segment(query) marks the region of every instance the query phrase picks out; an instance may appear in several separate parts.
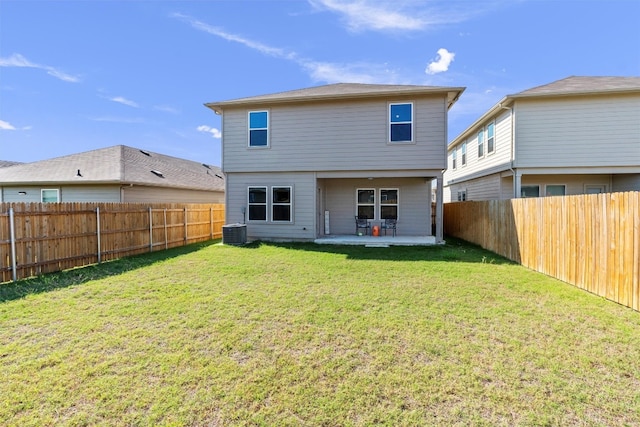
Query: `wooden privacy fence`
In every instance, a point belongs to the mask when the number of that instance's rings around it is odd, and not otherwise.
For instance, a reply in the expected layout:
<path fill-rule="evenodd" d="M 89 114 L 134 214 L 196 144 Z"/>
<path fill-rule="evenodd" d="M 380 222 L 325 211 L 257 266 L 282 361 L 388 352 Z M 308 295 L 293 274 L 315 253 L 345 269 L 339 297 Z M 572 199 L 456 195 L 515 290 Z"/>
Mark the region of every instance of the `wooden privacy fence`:
<path fill-rule="evenodd" d="M 534 270 L 554 277 L 588 291 L 640 311 L 640 192 L 627 192 L 590 195 L 452 203 L 444 204 L 444 230 L 446 234 L 477 244 Z"/>
<path fill-rule="evenodd" d="M 224 223 L 224 204 L 139 204 L 117 203 L 0 203 L 0 282 L 5 282 L 146 252 L 161 250 L 222 237 L 222 227 Z"/>

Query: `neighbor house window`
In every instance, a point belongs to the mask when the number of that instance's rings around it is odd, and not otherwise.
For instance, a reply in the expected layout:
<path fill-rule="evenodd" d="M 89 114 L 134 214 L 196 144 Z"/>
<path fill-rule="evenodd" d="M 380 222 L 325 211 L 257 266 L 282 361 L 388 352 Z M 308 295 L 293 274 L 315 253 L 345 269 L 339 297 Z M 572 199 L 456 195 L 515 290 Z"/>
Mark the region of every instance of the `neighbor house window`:
<path fill-rule="evenodd" d="M 548 196 L 564 196 L 566 188 L 565 185 L 546 185 L 545 190 L 545 195 Z"/>
<path fill-rule="evenodd" d="M 53 203 L 58 202 L 60 201 L 59 196 L 59 190 L 57 189 L 42 189 L 41 192 L 41 201 L 44 203 Z"/>
<path fill-rule="evenodd" d="M 375 201 L 375 189 L 357 189 L 357 210 L 356 214 L 360 217 L 365 217 L 368 219 L 374 219 Z"/>
<path fill-rule="evenodd" d="M 249 147 L 266 147 L 269 145 L 268 130 L 268 111 L 254 111 L 249 113 Z"/>
<path fill-rule="evenodd" d="M 585 194 L 596 194 L 605 193 L 606 191 L 606 185 L 598 185 L 586 184 L 585 187 Z"/>
<path fill-rule="evenodd" d="M 292 187 L 272 187 L 272 221 L 277 222 L 290 222 L 292 217 Z"/>
<path fill-rule="evenodd" d="M 248 198 L 249 214 L 248 219 L 251 221 L 266 221 L 267 217 L 267 187 L 248 187 Z"/>
<path fill-rule="evenodd" d="M 466 165 L 467 157 L 466 159 L 467 148 L 467 144 L 465 141 L 462 145 L 461 152 L 461 165 L 464 166 Z"/>
<path fill-rule="evenodd" d="M 484 131 L 480 130 L 477 135 L 478 153 L 478 158 L 480 158 L 484 156 Z"/>
<path fill-rule="evenodd" d="M 380 189 L 380 219 L 398 219 L 398 197 L 399 189 Z"/>
<path fill-rule="evenodd" d="M 494 152 L 495 148 L 495 141 L 494 134 L 495 132 L 494 127 L 495 127 L 494 123 L 490 123 L 487 127 L 487 153 L 490 153 Z"/>
<path fill-rule="evenodd" d="M 453 152 L 452 150 L 452 169 L 456 169 L 457 167 L 457 148 L 454 148 Z"/>
<path fill-rule="evenodd" d="M 524 186 L 521 186 L 521 196 L 522 198 L 533 197 L 539 197 L 539 186 L 537 185 L 528 185 Z"/>
<path fill-rule="evenodd" d="M 413 141 L 413 103 L 403 103 L 401 104 L 390 104 L 389 109 L 390 114 L 389 118 L 390 140 L 392 142 L 409 142 Z"/>
<path fill-rule="evenodd" d="M 457 200 L 460 201 L 467 201 L 466 190 L 459 190 L 457 193 Z"/>

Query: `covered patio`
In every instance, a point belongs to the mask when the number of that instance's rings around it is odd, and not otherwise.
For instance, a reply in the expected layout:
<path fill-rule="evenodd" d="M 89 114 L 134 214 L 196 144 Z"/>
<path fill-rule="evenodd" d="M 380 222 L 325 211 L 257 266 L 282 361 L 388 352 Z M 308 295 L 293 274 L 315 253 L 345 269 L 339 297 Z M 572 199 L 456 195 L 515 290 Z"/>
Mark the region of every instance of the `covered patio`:
<path fill-rule="evenodd" d="M 320 238 L 314 240 L 315 244 L 348 245 L 358 245 L 368 247 L 410 246 L 427 246 L 436 245 L 436 236 L 372 236 L 366 235 L 362 236 L 354 235 L 330 235 Z"/>

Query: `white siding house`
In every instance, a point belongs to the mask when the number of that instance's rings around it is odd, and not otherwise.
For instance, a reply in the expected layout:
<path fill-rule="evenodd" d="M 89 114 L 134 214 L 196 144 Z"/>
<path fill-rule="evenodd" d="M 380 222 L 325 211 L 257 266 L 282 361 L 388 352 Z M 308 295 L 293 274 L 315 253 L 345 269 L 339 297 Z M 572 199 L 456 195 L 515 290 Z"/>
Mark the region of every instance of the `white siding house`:
<path fill-rule="evenodd" d="M 510 198 L 640 190 L 640 77 L 569 77 L 564 79 L 505 97 L 451 142 L 448 148 L 448 166 L 444 176 L 444 201 L 504 199 Z M 462 160 L 462 151 L 466 149 L 466 159 Z"/>
<path fill-rule="evenodd" d="M 0 168 L 0 202 L 110 202 L 143 203 L 224 203 L 224 178 L 220 168 L 189 160 L 177 158 L 122 145 L 110 147 L 29 163 L 16 164 Z"/>
<path fill-rule="evenodd" d="M 442 170 L 446 167 L 447 113 L 465 88 L 392 85 L 334 84 L 261 96 L 209 103 L 207 107 L 222 115 L 222 168 L 226 176 L 226 221 L 247 223 L 248 240 L 313 240 L 326 235 L 355 234 L 355 215 L 366 216 L 370 224 L 378 224 L 386 218 L 398 219 L 397 234 L 427 236 L 433 235 L 431 224 L 431 179 L 442 180 Z M 436 225 L 436 240 L 442 240 L 441 214 Z M 438 200 L 441 212 L 441 191 Z"/>

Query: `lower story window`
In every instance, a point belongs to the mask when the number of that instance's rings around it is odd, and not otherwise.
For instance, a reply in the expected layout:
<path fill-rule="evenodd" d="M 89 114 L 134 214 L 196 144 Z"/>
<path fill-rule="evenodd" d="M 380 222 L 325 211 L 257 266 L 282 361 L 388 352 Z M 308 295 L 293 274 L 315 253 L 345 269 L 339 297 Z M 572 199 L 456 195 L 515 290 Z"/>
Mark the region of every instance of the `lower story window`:
<path fill-rule="evenodd" d="M 380 219 L 398 219 L 398 189 L 380 189 Z"/>
<path fill-rule="evenodd" d="M 248 198 L 249 214 L 248 219 L 251 221 L 266 221 L 267 207 L 267 187 L 249 187 L 248 192 Z"/>
<path fill-rule="evenodd" d="M 457 193 L 457 200 L 460 201 L 466 201 L 467 199 L 466 190 L 459 190 Z"/>
<path fill-rule="evenodd" d="M 41 192 L 41 201 L 44 203 L 57 202 L 61 201 L 59 199 L 59 190 L 57 189 L 42 189 Z"/>
<path fill-rule="evenodd" d="M 357 189 L 357 217 L 364 217 L 368 219 L 374 219 L 375 203 L 375 189 Z"/>
<path fill-rule="evenodd" d="M 566 189 L 565 185 L 546 185 L 545 191 L 545 195 L 548 196 L 564 196 L 566 191 Z"/>
<path fill-rule="evenodd" d="M 272 221 L 277 221 L 290 222 L 292 217 L 291 214 L 292 201 L 291 194 L 291 187 L 272 187 Z"/>
<path fill-rule="evenodd" d="M 537 185 L 525 185 L 521 186 L 521 196 L 522 198 L 533 197 L 538 197 L 540 196 L 539 191 L 539 186 Z"/>

